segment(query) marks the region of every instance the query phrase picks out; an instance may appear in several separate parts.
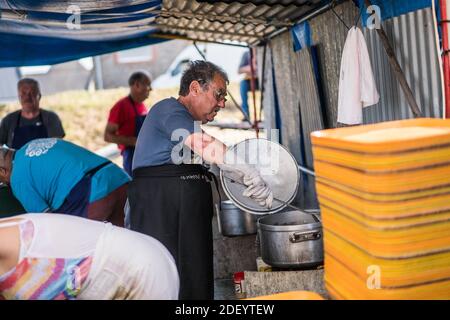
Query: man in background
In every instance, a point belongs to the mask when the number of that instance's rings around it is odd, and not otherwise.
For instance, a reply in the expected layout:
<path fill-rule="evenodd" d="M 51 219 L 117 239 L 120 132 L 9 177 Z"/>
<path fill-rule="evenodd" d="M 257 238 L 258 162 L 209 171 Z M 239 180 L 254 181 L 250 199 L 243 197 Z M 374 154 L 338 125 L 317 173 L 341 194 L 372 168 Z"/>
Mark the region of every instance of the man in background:
<path fill-rule="evenodd" d="M 147 110 L 143 102 L 147 99 L 151 90 L 151 83 L 150 74 L 140 71 L 132 74 L 128 81 L 130 89 L 129 95 L 119 100 L 111 109 L 104 135 L 104 141 L 118 144 L 120 150 L 123 157 L 123 168 L 131 177 L 132 171 L 132 163 L 137 137 L 147 114 Z"/>
<path fill-rule="evenodd" d="M 21 110 L 16 111 L 9 114 L 1 121 L 0 128 L 0 146 L 4 144 L 11 148 L 19 149 L 31 140 L 42 138 L 63 138 L 65 134 L 61 121 L 57 114 L 40 108 L 41 93 L 39 84 L 36 80 L 29 78 L 23 78 L 18 83 L 18 95 L 21 106 Z"/>

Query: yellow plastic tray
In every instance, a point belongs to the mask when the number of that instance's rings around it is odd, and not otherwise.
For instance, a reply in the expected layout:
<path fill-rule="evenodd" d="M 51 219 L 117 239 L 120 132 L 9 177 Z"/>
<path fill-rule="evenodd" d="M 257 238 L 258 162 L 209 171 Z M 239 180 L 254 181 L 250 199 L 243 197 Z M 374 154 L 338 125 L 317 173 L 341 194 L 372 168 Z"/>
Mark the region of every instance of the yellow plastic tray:
<path fill-rule="evenodd" d="M 450 270 L 449 266 L 450 260 L 450 251 L 404 259 L 388 259 L 375 257 L 368 254 L 363 250 L 353 245 L 327 230 L 324 239 L 325 254 L 332 257 L 355 273 L 362 279 L 366 279 L 369 266 L 376 266 L 380 268 L 381 276 L 381 283 L 382 287 L 391 288 L 396 288 L 411 285 L 423 284 L 432 281 L 437 281 L 445 279 L 450 279 Z M 329 267 L 325 262 L 325 272 L 327 272 Z"/>
<path fill-rule="evenodd" d="M 362 279 L 348 268 L 340 263 L 329 255 L 325 257 L 325 285 L 328 292 L 332 298 L 337 299 L 357 300 L 361 299 L 370 300 L 368 299 L 379 300 L 429 300 L 450 299 L 450 279 L 420 285 L 397 288 L 383 288 L 377 289 L 368 287 L 368 274 Z"/>
<path fill-rule="evenodd" d="M 450 120 L 432 119 L 423 118 L 417 119 L 378 123 L 378 124 L 359 126 L 319 131 L 311 133 L 312 143 L 315 146 L 322 146 L 358 152 L 369 153 L 379 153 L 396 152 L 410 150 L 416 150 L 433 146 L 440 146 L 450 144 Z"/>
<path fill-rule="evenodd" d="M 322 213 L 322 221 L 324 229 L 329 230 L 351 243 L 356 245 L 368 253 L 374 256 L 387 258 L 408 257 L 440 251 L 450 251 L 450 221 L 417 227 L 393 230 L 378 230 L 365 227 L 343 216 L 329 210 Z"/>
<path fill-rule="evenodd" d="M 416 151 L 393 153 L 383 153 L 377 154 L 363 153 L 359 153 L 326 147 L 317 146 L 313 147 L 314 160 L 345 166 L 351 168 L 373 172 L 386 172 L 408 170 L 438 165 L 445 164 L 450 162 L 450 145 L 443 147 L 434 147 L 426 149 L 421 149 Z"/>
<path fill-rule="evenodd" d="M 425 190 L 433 188 L 444 187 L 450 185 L 450 165 L 434 167 L 422 169 L 418 169 L 411 171 L 372 174 L 345 167 L 319 161 L 314 161 L 315 172 L 317 177 L 333 181 L 336 183 L 364 192 L 373 193 L 399 193 Z"/>
<path fill-rule="evenodd" d="M 359 213 L 362 217 L 385 219 L 394 219 L 427 215 L 450 211 L 450 194 L 432 196 L 425 198 L 391 202 L 372 201 L 366 200 L 330 187 L 317 181 L 316 187 L 319 203 L 330 207 L 332 202 L 340 207 L 339 211 L 343 212 L 352 211 Z"/>
<path fill-rule="evenodd" d="M 321 211 L 322 215 L 333 214 L 338 214 L 349 219 L 365 228 L 380 231 L 400 230 L 423 226 L 431 225 L 444 222 L 450 222 L 450 211 L 440 212 L 439 213 L 398 219 L 373 219 L 373 217 L 363 216 L 359 213 L 355 211 L 346 209 L 332 201 L 328 201 L 327 203 L 323 202 L 321 204 Z"/>
<path fill-rule="evenodd" d="M 354 188 L 337 183 L 331 180 L 325 179 L 320 177 L 316 177 L 316 182 L 320 183 L 330 188 L 336 189 L 345 193 L 350 194 L 362 199 L 370 201 L 387 202 L 392 202 L 404 200 L 408 200 L 424 198 L 439 195 L 450 194 L 450 184 L 443 186 L 434 188 L 418 190 L 419 191 L 411 191 L 396 193 L 373 193 L 361 191 Z"/>

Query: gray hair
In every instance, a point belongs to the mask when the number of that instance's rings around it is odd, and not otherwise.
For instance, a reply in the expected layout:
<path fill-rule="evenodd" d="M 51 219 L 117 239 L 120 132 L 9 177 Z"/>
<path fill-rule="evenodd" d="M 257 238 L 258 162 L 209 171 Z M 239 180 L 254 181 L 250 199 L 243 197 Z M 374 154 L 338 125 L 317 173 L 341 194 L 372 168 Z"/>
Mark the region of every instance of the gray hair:
<path fill-rule="evenodd" d="M 31 85 L 36 88 L 38 93 L 41 94 L 39 82 L 37 80 L 30 78 L 24 78 L 20 80 L 19 80 L 17 84 L 17 89 L 19 90 L 22 85 L 27 84 Z"/>
<path fill-rule="evenodd" d="M 189 93 L 189 88 L 190 84 L 194 81 L 199 81 L 204 88 L 208 86 L 213 80 L 216 74 L 223 78 L 226 83 L 229 83 L 228 75 L 223 69 L 216 65 L 207 61 L 197 60 L 189 63 L 188 68 L 184 72 L 181 79 L 179 93 L 180 96 L 187 96 Z"/>
<path fill-rule="evenodd" d="M 130 77 L 129 78 L 128 83 L 130 87 L 134 85 L 137 82 L 142 82 L 147 79 L 150 81 L 151 81 L 151 76 L 149 72 L 145 71 L 138 71 L 133 73 L 132 73 Z"/>

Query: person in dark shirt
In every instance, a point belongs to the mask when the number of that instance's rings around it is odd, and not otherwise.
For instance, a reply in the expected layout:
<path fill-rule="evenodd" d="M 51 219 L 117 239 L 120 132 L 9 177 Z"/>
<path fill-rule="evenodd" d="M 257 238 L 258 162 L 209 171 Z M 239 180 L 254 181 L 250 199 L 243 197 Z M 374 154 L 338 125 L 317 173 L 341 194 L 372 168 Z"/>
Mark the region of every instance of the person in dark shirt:
<path fill-rule="evenodd" d="M 56 113 L 49 111 L 40 108 L 41 93 L 39 84 L 36 80 L 29 78 L 23 78 L 18 83 L 18 95 L 21 106 L 21 110 L 16 111 L 9 114 L 1 121 L 0 128 L 0 145 L 6 144 L 9 148 L 19 149 L 31 140 L 42 138 L 63 138 L 65 134 L 61 121 Z"/>

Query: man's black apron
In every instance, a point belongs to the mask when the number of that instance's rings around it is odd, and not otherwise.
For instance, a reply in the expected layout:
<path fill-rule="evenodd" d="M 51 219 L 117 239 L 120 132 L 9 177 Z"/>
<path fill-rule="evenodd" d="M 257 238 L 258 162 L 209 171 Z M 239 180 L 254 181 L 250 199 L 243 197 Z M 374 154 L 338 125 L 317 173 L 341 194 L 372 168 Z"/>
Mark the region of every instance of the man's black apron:
<path fill-rule="evenodd" d="M 46 127 L 44 124 L 42 117 L 42 113 L 39 114 L 39 121 L 34 125 L 20 126 L 21 114 L 19 113 L 17 121 L 16 127 L 13 134 L 13 139 L 11 147 L 17 150 L 19 149 L 27 143 L 35 139 L 44 138 L 48 138 L 48 132 Z"/>
<path fill-rule="evenodd" d="M 205 167 L 198 165 L 163 165 L 159 166 L 140 168 L 133 171 L 133 179 L 128 190 L 128 197 L 130 205 L 130 215 L 131 229 L 151 236 L 163 243 L 175 259 L 180 277 L 180 299 L 214 299 L 213 250 L 212 225 L 213 209 L 212 191 L 208 172 Z"/>
<path fill-rule="evenodd" d="M 128 146 L 123 150 L 122 154 L 123 158 L 123 167 L 126 172 L 131 176 L 132 174 L 132 162 L 134 154 L 135 148 L 134 146 Z M 146 116 L 147 115 L 139 115 L 138 110 L 131 96 L 127 96 L 130 102 L 133 107 L 135 114 L 135 132 L 133 136 L 138 137 L 140 131 L 145 120 Z"/>

